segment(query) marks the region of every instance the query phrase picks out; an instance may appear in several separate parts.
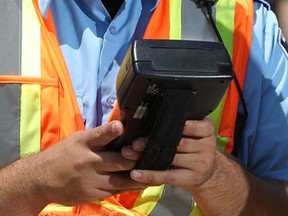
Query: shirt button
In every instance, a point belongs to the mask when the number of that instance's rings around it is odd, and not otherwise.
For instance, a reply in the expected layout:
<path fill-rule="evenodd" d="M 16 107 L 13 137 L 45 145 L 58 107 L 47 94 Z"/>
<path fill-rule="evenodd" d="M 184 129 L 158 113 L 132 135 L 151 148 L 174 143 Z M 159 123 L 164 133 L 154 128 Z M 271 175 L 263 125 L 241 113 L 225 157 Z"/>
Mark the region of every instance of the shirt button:
<path fill-rule="evenodd" d="M 108 106 L 112 109 L 114 106 L 116 99 L 116 97 L 114 96 L 110 96 L 109 98 L 108 96 L 107 102 Z"/>
<path fill-rule="evenodd" d="M 111 34 L 116 34 L 117 32 L 117 30 L 115 26 L 110 26 L 109 30 Z"/>

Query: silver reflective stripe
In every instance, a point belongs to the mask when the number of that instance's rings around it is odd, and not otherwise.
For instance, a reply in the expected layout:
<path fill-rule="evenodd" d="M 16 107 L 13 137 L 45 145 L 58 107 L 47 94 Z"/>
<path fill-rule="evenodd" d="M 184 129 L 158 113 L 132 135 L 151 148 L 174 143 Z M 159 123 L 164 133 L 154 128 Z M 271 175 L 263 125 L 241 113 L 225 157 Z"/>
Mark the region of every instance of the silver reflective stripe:
<path fill-rule="evenodd" d="M 185 40 L 191 40 L 212 41 L 218 41 L 218 40 L 212 26 L 211 25 L 209 20 L 205 15 L 202 10 L 203 9 L 198 8 L 194 2 L 195 1 L 187 0 L 182 0 L 182 39 Z M 215 12 L 216 8 L 214 6 L 213 9 L 213 13 L 214 19 L 215 21 Z"/>
<path fill-rule="evenodd" d="M 0 75 L 20 75 L 21 60 L 20 59 L 21 23 L 21 0 L 0 0 Z M 0 84 L 0 167 L 20 157 L 19 142 L 20 118 L 20 85 L 16 84 Z"/>
<path fill-rule="evenodd" d="M 0 84 L 0 165 L 2 166 L 11 161 L 19 158 L 20 156 L 19 132 L 20 128 L 20 90 L 21 86 L 18 84 Z"/>
<path fill-rule="evenodd" d="M 183 216 L 189 216 L 192 211 L 194 205 L 194 201 L 191 195 L 188 191 L 181 189 L 177 187 L 169 186 L 165 186 L 164 192 L 161 198 L 158 202 L 156 206 L 153 210 L 150 215 L 153 216 Z"/>
<path fill-rule="evenodd" d="M 21 0 L 0 0 L 0 75 L 5 75 L 9 72 L 9 75 L 20 75 L 20 68 L 21 64 L 20 59 L 20 53 L 21 21 Z"/>

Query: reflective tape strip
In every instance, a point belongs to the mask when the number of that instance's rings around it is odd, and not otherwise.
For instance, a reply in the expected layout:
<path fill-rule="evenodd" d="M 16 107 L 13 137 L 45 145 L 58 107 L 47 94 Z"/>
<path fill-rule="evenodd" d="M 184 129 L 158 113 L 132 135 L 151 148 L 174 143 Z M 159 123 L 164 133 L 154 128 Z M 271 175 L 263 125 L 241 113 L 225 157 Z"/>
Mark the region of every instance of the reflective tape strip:
<path fill-rule="evenodd" d="M 167 185 L 168 186 L 165 186 L 164 192 L 161 199 L 158 202 L 158 203 L 151 213 L 150 215 L 153 216 L 165 215 L 166 216 L 176 216 L 174 215 L 188 216 L 191 212 L 193 208 L 194 204 L 194 200 L 191 195 L 191 193 L 187 191 L 180 188 Z"/>
<path fill-rule="evenodd" d="M 40 214 L 40 216 L 49 215 L 49 214 L 56 215 L 79 215 L 85 215 L 90 214 L 89 210 L 86 209 L 87 206 L 85 204 L 80 206 L 77 206 L 71 207 L 53 203 L 48 205 L 44 208 Z M 89 207 L 94 209 L 96 215 L 106 215 L 109 211 L 109 215 L 134 216 L 138 215 L 137 212 L 133 212 L 123 207 L 112 204 L 104 201 L 99 201 L 99 200 L 87 205 L 94 205 Z"/>
<path fill-rule="evenodd" d="M 223 110 L 223 109 L 225 102 L 227 91 L 216 108 L 213 112 L 209 114 L 209 118 L 214 122 L 215 133 L 218 134 L 219 128 L 220 123 Z M 225 146 L 228 142 L 228 141 L 226 137 L 225 139 L 227 142 L 218 142 L 218 140 L 217 140 L 218 148 L 220 144 L 220 147 L 223 151 L 225 147 Z M 221 139 L 223 141 L 218 135 L 217 138 Z"/>
<path fill-rule="evenodd" d="M 222 39 L 231 58 L 232 58 L 233 37 L 234 29 L 234 22 L 235 12 L 236 0 L 222 0 L 217 2 L 216 11 L 216 25 L 221 35 Z M 218 134 L 221 118 L 227 93 L 226 93 L 217 107 L 209 116 L 213 121 L 214 122 L 215 130 Z M 223 137 L 217 136 L 217 144 L 219 148 L 223 151 L 224 151 L 225 147 L 229 141 L 227 137 Z M 226 31 L 229 30 L 231 31 Z"/>
<path fill-rule="evenodd" d="M 181 0 L 183 1 L 182 8 L 182 39 L 186 40 L 190 40 L 213 41 L 218 41 L 218 39 L 210 22 L 210 21 L 201 9 L 197 7 L 194 1 L 188 0 Z M 212 15 L 215 21 L 215 12 L 216 8 L 212 6 Z"/>
<path fill-rule="evenodd" d="M 69 206 L 65 206 L 60 204 L 53 203 L 48 205 L 42 210 L 42 213 L 53 212 L 72 212 L 73 208 L 74 207 Z"/>
<path fill-rule="evenodd" d="M 21 103 L 20 126 L 20 155 L 21 157 L 29 155 L 33 153 L 36 153 L 40 151 L 40 145 L 41 123 L 40 98 L 40 94 L 41 86 L 38 84 L 32 85 L 34 84 L 23 84 L 21 90 Z"/>
<path fill-rule="evenodd" d="M 22 3 L 22 32 L 21 65 L 21 76 L 37 77 L 41 77 L 41 66 L 40 55 L 41 45 L 40 28 L 40 24 L 34 8 L 32 0 L 23 0 Z"/>
<path fill-rule="evenodd" d="M 41 120 L 40 102 L 41 88 L 39 84 L 32 85 L 23 84 L 21 90 L 21 103 L 20 126 L 20 155 L 21 157 L 35 153 L 40 151 Z M 24 0 L 22 3 L 22 25 L 21 58 L 21 75 L 25 77 L 40 77 L 41 75 L 40 51 L 41 45 L 40 29 L 40 25 L 33 5 L 33 1 L 29 0 L 30 1 Z"/>
<path fill-rule="evenodd" d="M 0 135 L 1 139 L 0 144 L 0 164 L 1 166 L 16 159 L 20 158 L 19 149 L 19 134 L 20 104 L 19 96 L 20 94 L 20 85 L 16 84 L 0 84 Z"/>
<path fill-rule="evenodd" d="M 182 11 L 181 13 L 182 6 L 181 8 L 182 2 L 182 0 L 174 1 L 176 0 L 170 0 L 170 30 L 169 35 L 170 33 L 170 39 L 181 39 L 182 26 L 181 23 L 181 17 Z"/>
<path fill-rule="evenodd" d="M 202 216 L 202 214 L 196 202 L 193 209 L 193 210 L 189 216 Z"/>
<path fill-rule="evenodd" d="M 94 203 L 102 206 L 110 210 L 114 211 L 118 213 L 122 213 L 128 216 L 134 216 L 135 214 L 129 210 L 125 208 L 120 206 L 114 205 L 110 203 L 102 201 L 94 201 L 96 202 L 92 202 Z"/>
<path fill-rule="evenodd" d="M 20 75 L 20 39 L 21 35 L 20 31 L 21 27 L 21 0 L 0 0 L 0 41 L 0 75 L 5 75 L 9 72 L 9 75 Z"/>
<path fill-rule="evenodd" d="M 222 0 L 217 2 L 216 18 L 216 22 L 217 28 L 218 29 L 220 33 L 226 48 L 228 51 L 230 55 L 230 57 L 232 57 L 233 39 L 234 26 L 235 8 L 236 4 L 236 0 Z"/>
<path fill-rule="evenodd" d="M 161 186 L 149 187 L 141 192 L 134 205 L 133 209 L 144 214 L 149 215 L 157 204 L 157 203 L 160 199 L 163 193 L 164 189 L 164 185 Z"/>

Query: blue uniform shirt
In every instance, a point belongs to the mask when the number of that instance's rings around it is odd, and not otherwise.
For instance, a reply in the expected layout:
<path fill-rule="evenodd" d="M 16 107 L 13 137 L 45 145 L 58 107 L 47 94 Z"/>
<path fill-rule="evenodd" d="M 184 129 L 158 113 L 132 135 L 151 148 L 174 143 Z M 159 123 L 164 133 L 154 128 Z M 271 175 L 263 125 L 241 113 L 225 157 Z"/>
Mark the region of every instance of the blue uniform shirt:
<path fill-rule="evenodd" d="M 113 21 L 100 0 L 91 1 L 87 0 L 40 0 L 39 5 L 43 15 L 47 13 L 48 6 L 50 6 L 57 31 L 58 40 L 66 62 L 80 109 L 87 128 L 91 128 L 105 123 L 116 98 L 116 77 L 122 61 L 132 40 L 138 38 L 142 38 L 147 23 L 153 11 L 157 4 L 157 0 L 146 1 L 144 0 L 125 0 Z M 146 3 L 142 7 L 142 1 Z"/>
<path fill-rule="evenodd" d="M 249 115 L 244 132 L 240 152 L 239 159 L 250 169 L 259 175 L 282 180 L 288 181 L 288 62 L 287 51 L 283 45 L 284 39 L 278 25 L 276 17 L 266 2 L 260 1 L 254 3 L 255 12 L 254 15 L 254 24 L 252 44 L 243 93 L 247 103 Z"/>
<path fill-rule="evenodd" d="M 157 5 L 157 1 L 139 0 L 126 0 L 113 20 L 112 20 L 100 1 L 78 0 L 73 1 L 61 0 L 40 0 L 39 2 L 42 13 L 45 14 L 48 6 L 50 5 L 53 13 L 60 45 L 68 67 L 83 118 L 86 122 L 86 127 L 90 128 L 105 123 L 115 100 L 115 83 L 116 75 L 130 43 L 134 38 L 141 38 L 145 27 L 153 9 Z M 278 26 L 276 17 L 265 2 L 255 1 L 255 14 L 252 45 L 243 93 L 248 107 L 249 116 L 244 133 L 239 158 L 245 166 L 262 176 L 288 181 L 288 68 L 287 51 L 281 44 L 281 31 Z"/>

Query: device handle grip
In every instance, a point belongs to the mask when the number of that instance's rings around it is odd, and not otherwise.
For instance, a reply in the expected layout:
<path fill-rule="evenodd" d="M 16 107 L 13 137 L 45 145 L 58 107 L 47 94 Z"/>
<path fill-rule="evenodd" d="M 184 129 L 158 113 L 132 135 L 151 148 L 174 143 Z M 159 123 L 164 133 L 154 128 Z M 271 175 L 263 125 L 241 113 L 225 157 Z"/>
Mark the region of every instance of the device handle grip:
<path fill-rule="evenodd" d="M 162 170 L 167 169 L 170 167 L 177 149 L 177 147 L 183 135 L 183 130 L 189 108 L 194 96 L 195 96 L 196 92 L 191 90 L 183 90 L 167 89 L 163 92 L 163 96 L 157 118 L 153 126 L 151 134 L 147 145 L 144 151 L 139 159 L 136 163 L 135 168 L 139 169 Z"/>

